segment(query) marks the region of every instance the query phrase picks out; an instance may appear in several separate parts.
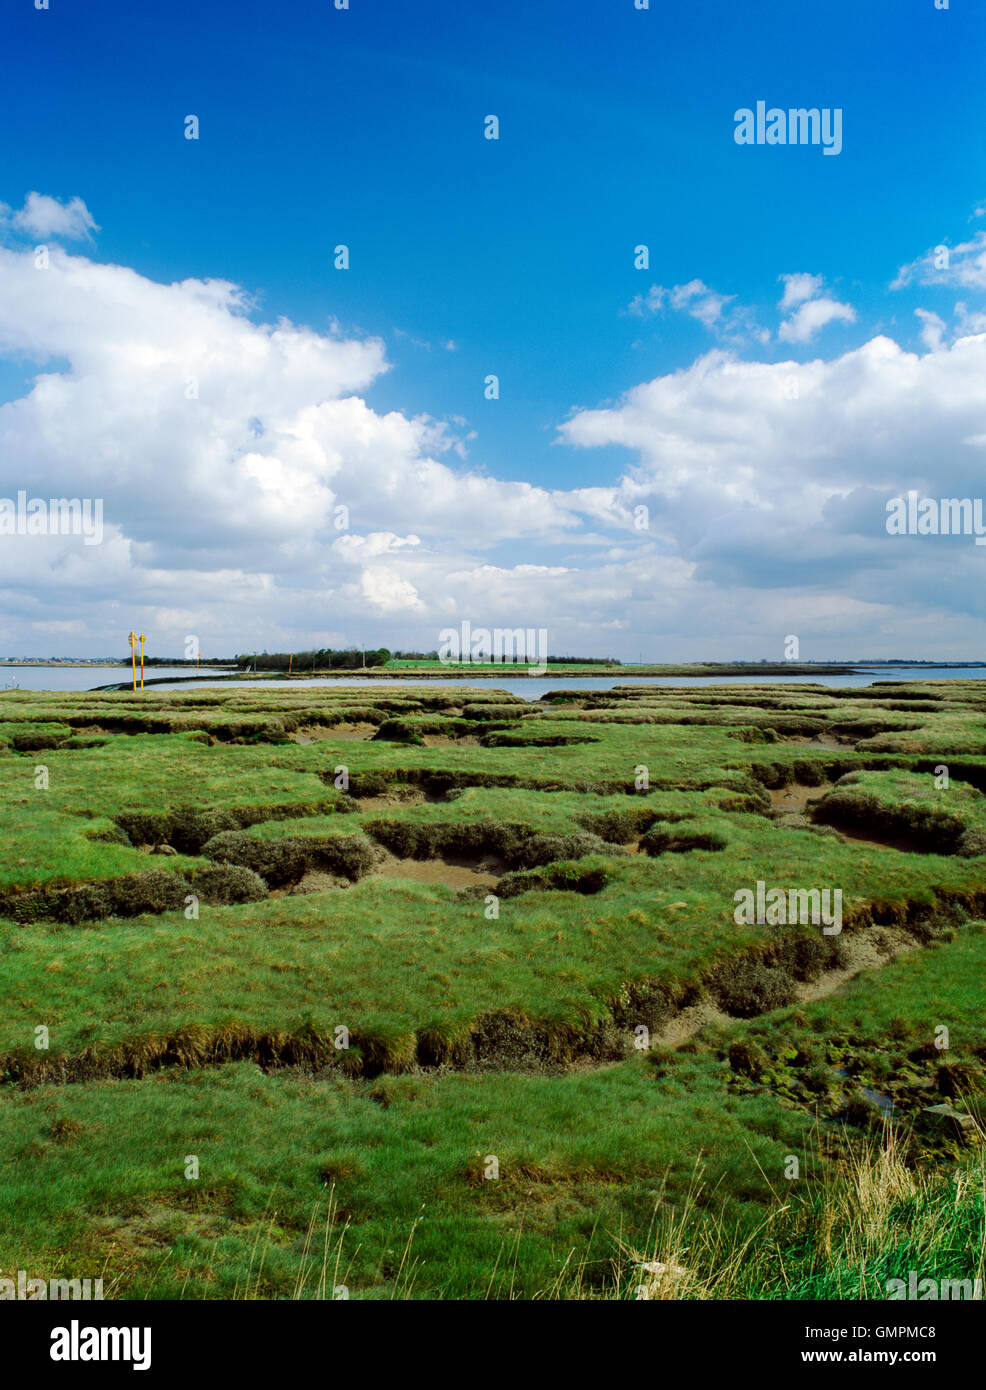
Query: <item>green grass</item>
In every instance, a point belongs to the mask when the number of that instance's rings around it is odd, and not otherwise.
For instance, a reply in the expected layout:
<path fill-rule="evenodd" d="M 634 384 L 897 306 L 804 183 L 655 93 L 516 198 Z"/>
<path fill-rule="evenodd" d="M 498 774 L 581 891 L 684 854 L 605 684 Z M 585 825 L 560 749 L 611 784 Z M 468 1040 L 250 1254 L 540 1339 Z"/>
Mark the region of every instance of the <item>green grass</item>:
<path fill-rule="evenodd" d="M 933 1261 L 935 1219 L 954 1246 L 972 1251 L 982 1203 L 956 1203 L 946 1175 L 958 1164 L 975 1193 L 975 1155 L 921 1117 L 934 1101 L 980 1116 L 986 1048 L 979 997 L 986 942 L 978 921 L 986 907 L 983 682 L 953 682 L 841 691 L 800 686 L 584 691 L 532 705 L 495 689 L 237 689 L 80 695 L 0 694 L 0 832 L 0 1093 L 5 1139 L 0 1177 L 0 1267 L 108 1269 L 117 1292 L 151 1297 L 276 1296 L 318 1292 L 323 1224 L 331 1206 L 353 1297 L 633 1296 L 636 1255 L 690 1267 L 682 1297 L 880 1297 L 875 1280 L 907 1258 Z M 893 932 L 913 949 L 825 995 L 746 1020 L 721 1016 L 738 972 L 790 984 L 792 930 L 734 922 L 735 893 L 756 883 L 843 890 L 845 934 Z M 120 916 L 54 920 L 57 903 L 109 901 L 82 888 L 164 872 L 195 884 L 213 855 L 269 873 L 254 900 Z M 876 1266 L 847 1214 L 863 1166 L 877 1183 L 890 1261 Z M 881 1127 L 867 1090 L 890 1096 L 898 1106 L 890 1158 L 863 1154 Z M 770 804 L 784 790 L 816 796 L 814 819 Z M 796 978 L 803 993 L 823 984 L 824 951 Z M 803 1182 L 792 1189 L 782 1174 L 788 1154 L 799 1155 Z M 709 1010 L 693 1034 L 673 1031 L 692 1009 Z M 647 1055 L 634 1047 L 641 1024 L 657 1038 Z M 501 1178 L 482 1178 L 486 1155 L 498 1156 Z M 939 760 L 950 763 L 949 789 L 934 786 Z M 184 1178 L 187 1154 L 200 1157 L 200 1179 Z M 941 1024 L 951 1032 L 947 1053 L 931 1046 Z"/>
<path fill-rule="evenodd" d="M 615 1279 L 620 1237 L 631 1227 L 648 1230 L 656 1199 L 684 1201 L 700 1154 L 708 1184 L 728 1191 L 722 1210 L 736 1224 L 751 1229 L 771 1191 L 762 1171 L 779 1173 L 785 1145 L 771 1130 L 782 1121 L 754 1099 L 722 1097 L 694 1061 L 673 1084 L 661 1084 L 642 1060 L 602 1073 L 544 1079 L 510 1075 L 405 1077 L 357 1086 L 296 1076 L 265 1076 L 250 1064 L 147 1079 L 47 1089 L 8 1101 L 5 1117 L 4 1204 L 14 1221 L 5 1220 L 4 1255 L 13 1267 L 39 1267 L 56 1258 L 63 1267 L 102 1268 L 114 1232 L 124 1231 L 106 1269 L 153 1297 L 228 1295 L 247 1286 L 252 1247 L 270 1212 L 277 1211 L 259 1291 L 269 1295 L 291 1288 L 311 1213 L 326 1206 L 329 1184 L 350 1224 L 346 1281 L 353 1297 L 391 1297 L 398 1264 L 414 1225 L 415 1294 L 481 1298 L 489 1292 L 531 1296 L 549 1287 L 571 1247 L 591 1262 L 590 1280 L 600 1289 Z M 186 1155 L 198 1156 L 200 1179 L 185 1179 Z M 500 1162 L 497 1180 L 481 1176 L 491 1154 Z"/>

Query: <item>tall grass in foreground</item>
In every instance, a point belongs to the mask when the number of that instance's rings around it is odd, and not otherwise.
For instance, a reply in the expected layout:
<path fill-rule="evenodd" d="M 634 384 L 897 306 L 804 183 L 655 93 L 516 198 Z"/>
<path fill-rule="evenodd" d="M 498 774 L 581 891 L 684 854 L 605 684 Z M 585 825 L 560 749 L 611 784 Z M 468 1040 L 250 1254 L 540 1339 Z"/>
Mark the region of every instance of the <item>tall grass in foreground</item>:
<path fill-rule="evenodd" d="M 344 1256 L 344 1245 L 350 1225 L 349 1217 L 341 1221 L 334 1182 L 330 1187 L 324 1213 L 320 1218 L 320 1206 L 316 1205 L 309 1220 L 293 1288 L 289 1296 L 292 1301 L 311 1300 L 344 1300 L 349 1298 L 352 1263 L 359 1247 L 348 1256 Z M 245 1280 L 235 1288 L 232 1297 L 238 1300 L 264 1300 L 262 1289 L 266 1254 L 272 1240 L 277 1234 L 277 1211 L 269 1212 L 269 1202 L 265 1220 L 255 1239 Z M 408 1299 L 412 1297 L 417 1263 L 410 1252 L 420 1217 L 412 1223 L 391 1287 L 390 1299 Z"/>
<path fill-rule="evenodd" d="M 720 1223 L 704 1217 L 696 1205 L 701 1192 L 693 1190 L 683 1208 L 659 1221 L 650 1253 L 623 1249 L 626 1270 L 611 1296 L 666 1299 L 847 1300 L 883 1300 L 889 1296 L 888 1281 L 915 1275 L 919 1279 L 983 1280 L 986 1225 L 986 1153 L 981 1151 L 958 1166 L 918 1171 L 906 1166 L 904 1136 L 889 1123 L 879 1138 L 855 1148 L 842 1163 L 824 1162 L 817 1166 L 823 1176 L 802 1196 L 795 1181 L 790 1195 L 782 1193 L 760 1227 L 742 1243 L 734 1243 Z M 576 1273 L 569 1287 L 562 1282 L 553 1292 L 555 1297 L 597 1297 Z"/>
<path fill-rule="evenodd" d="M 806 1192 L 781 1193 L 759 1228 L 741 1241 L 703 1207 L 703 1189 L 697 1173 L 684 1202 L 678 1207 L 660 1201 L 646 1252 L 614 1237 L 613 1276 L 600 1283 L 597 1262 L 579 1260 L 573 1248 L 556 1278 L 535 1297 L 548 1300 L 883 1300 L 889 1297 L 888 1281 L 916 1279 L 986 1281 L 986 1149 L 954 1167 L 932 1171 L 907 1168 L 901 1134 L 889 1123 L 879 1139 L 859 1146 L 844 1162 L 820 1164 L 824 1176 Z M 313 1211 L 291 1297 L 295 1299 L 335 1299 L 361 1296 L 346 1283 L 353 1259 L 343 1253 L 350 1222 L 339 1222 L 333 1189 L 322 1219 Z M 488 1299 L 514 1299 L 519 1236 L 509 1250 L 505 1245 L 491 1270 L 485 1294 Z M 245 1299 L 262 1298 L 264 1251 L 275 1229 L 276 1211 L 256 1241 L 247 1278 L 233 1296 Z M 392 1299 L 413 1299 L 417 1264 L 411 1253 L 417 1221 L 412 1224 L 388 1295 Z"/>

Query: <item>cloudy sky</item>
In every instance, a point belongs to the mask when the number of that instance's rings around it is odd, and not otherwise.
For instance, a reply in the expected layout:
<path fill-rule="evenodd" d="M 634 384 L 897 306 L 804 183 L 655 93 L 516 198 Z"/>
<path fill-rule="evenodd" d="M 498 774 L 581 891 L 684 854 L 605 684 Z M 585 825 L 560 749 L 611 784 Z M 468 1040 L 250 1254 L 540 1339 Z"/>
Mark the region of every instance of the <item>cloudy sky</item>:
<path fill-rule="evenodd" d="M 298 0 L 291 5 L 175 0 L 161 8 L 108 0 L 38 9 L 25 0 L 0 16 L 5 66 L 0 204 L 0 496 L 102 498 L 104 537 L 0 535 L 0 655 L 124 655 L 130 627 L 149 634 L 149 654 L 178 655 L 191 632 L 208 654 L 355 644 L 433 648 L 448 625 L 546 627 L 550 651 L 651 660 L 781 658 L 790 633 L 806 659 L 879 656 L 982 658 L 986 633 L 986 550 L 968 537 L 888 536 L 885 503 L 910 489 L 931 497 L 983 497 L 986 453 L 986 9 L 924 0 L 740 6 L 720 0 L 636 9 L 632 0 L 506 0 L 493 8 L 446 0 Z M 843 110 L 842 148 L 736 144 L 734 113 L 765 104 Z"/>

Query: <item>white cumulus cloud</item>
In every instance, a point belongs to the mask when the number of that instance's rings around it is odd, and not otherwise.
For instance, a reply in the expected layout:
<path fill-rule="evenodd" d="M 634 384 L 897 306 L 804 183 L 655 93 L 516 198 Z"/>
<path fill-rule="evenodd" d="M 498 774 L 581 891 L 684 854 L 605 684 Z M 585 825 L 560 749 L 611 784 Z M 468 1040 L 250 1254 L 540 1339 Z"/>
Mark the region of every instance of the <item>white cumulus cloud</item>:
<path fill-rule="evenodd" d="M 63 203 L 55 198 L 32 191 L 28 195 L 22 208 L 13 213 L 6 205 L 0 205 L 0 220 L 9 222 L 16 231 L 40 238 L 53 237 L 70 240 L 81 240 L 89 238 L 99 228 L 82 199 L 76 196 Z"/>

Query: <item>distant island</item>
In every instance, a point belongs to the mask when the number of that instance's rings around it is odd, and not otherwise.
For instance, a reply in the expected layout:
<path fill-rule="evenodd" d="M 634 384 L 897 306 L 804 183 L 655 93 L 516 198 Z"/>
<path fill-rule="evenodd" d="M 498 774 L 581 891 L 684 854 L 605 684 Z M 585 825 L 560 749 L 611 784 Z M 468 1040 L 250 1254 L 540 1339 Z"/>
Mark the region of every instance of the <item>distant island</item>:
<path fill-rule="evenodd" d="M 525 658 L 482 661 L 439 659 L 437 652 L 353 648 L 319 649 L 294 653 L 264 652 L 205 658 L 146 656 L 144 670 L 188 668 L 190 675 L 158 677 L 157 681 L 215 680 L 217 671 L 230 681 L 256 676 L 287 681 L 317 678 L 351 676 L 369 679 L 439 679 L 467 675 L 472 679 L 509 678 L 543 678 L 549 673 L 533 668 L 533 662 Z M 986 662 L 895 658 L 874 658 L 839 661 L 744 660 L 673 663 L 622 662 L 616 658 L 584 657 L 563 655 L 544 658 L 552 676 L 570 678 L 617 675 L 662 677 L 759 676 L 768 677 L 802 674 L 807 677 L 849 675 L 858 670 L 930 669 L 982 669 Z M 130 655 L 123 657 L 0 657 L 0 668 L 41 668 L 45 667 L 131 669 Z M 196 675 L 204 666 L 209 670 L 206 676 Z M 145 684 L 155 684 L 155 677 L 145 677 Z"/>

